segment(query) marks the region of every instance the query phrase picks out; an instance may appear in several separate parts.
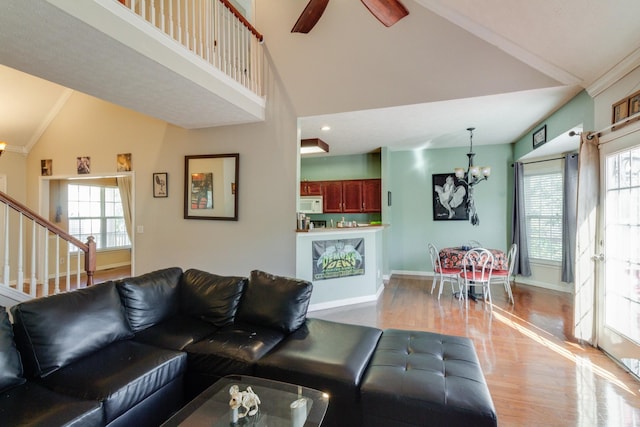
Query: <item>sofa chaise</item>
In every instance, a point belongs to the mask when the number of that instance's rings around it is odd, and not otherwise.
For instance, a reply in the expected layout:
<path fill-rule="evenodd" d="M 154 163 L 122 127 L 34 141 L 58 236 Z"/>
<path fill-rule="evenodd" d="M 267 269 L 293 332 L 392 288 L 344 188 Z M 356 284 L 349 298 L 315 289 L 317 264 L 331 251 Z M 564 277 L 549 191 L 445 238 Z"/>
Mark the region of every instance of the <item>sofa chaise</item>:
<path fill-rule="evenodd" d="M 253 270 L 248 277 L 220 276 L 199 270 L 174 267 L 58 295 L 35 299 L 12 307 L 14 326 L 10 327 L 5 313 L 0 331 L 0 368 L 5 368 L 0 375 L 0 417 L 10 425 L 31 424 L 61 425 L 156 426 L 215 381 L 228 374 L 250 375 L 303 385 L 327 392 L 331 398 L 323 426 L 497 426 L 495 410 L 471 339 L 416 331 L 385 330 L 306 317 L 313 284 Z M 36 400 L 28 394 L 43 393 L 49 398 Z"/>

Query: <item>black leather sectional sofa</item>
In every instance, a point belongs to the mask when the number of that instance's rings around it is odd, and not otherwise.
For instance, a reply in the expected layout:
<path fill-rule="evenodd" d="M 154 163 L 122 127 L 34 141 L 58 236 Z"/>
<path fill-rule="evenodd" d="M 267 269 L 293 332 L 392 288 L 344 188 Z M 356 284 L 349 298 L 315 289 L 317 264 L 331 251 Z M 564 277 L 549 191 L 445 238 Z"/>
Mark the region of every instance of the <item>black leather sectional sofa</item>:
<path fill-rule="evenodd" d="M 13 326 L 4 310 L 0 310 L 0 419 L 3 425 L 90 426 L 156 426 L 215 381 L 228 374 L 245 374 L 299 384 L 325 391 L 331 396 L 324 426 L 497 426 L 496 413 L 473 346 L 469 339 L 415 331 L 386 330 L 327 321 L 306 316 L 312 289 L 311 283 L 253 271 L 248 278 L 221 276 L 194 269 L 183 271 L 175 267 L 113 282 L 107 282 L 64 294 L 35 299 L 12 307 Z"/>

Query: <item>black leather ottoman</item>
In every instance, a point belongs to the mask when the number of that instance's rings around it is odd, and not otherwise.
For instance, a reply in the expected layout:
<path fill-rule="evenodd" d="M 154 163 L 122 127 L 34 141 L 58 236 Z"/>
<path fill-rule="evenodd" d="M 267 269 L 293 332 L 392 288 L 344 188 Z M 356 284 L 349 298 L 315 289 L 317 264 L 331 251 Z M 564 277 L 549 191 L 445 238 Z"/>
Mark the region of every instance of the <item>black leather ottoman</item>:
<path fill-rule="evenodd" d="M 364 425 L 368 427 L 446 426 L 450 427 L 461 426 L 468 427 L 497 426 L 497 419 L 494 406 L 472 342 L 469 338 L 415 331 L 395 330 L 384 330 L 365 375 L 361 389 L 361 397 Z"/>

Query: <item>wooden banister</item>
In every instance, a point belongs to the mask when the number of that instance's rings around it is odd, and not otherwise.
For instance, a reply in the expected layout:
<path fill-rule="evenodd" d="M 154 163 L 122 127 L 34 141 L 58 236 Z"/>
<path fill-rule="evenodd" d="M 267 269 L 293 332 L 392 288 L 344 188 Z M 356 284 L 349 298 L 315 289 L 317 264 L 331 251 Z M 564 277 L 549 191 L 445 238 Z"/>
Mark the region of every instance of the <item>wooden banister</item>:
<path fill-rule="evenodd" d="M 89 236 L 86 243 L 84 243 L 67 232 L 32 210 L 28 207 L 4 193 L 0 191 L 0 201 L 7 205 L 13 209 L 69 243 L 75 246 L 85 254 L 85 271 L 87 275 L 87 286 L 93 285 L 93 277 L 96 267 L 96 246 L 94 236 Z"/>
<path fill-rule="evenodd" d="M 250 23 L 246 19 L 228 0 L 219 0 L 224 6 L 228 8 L 241 23 L 257 38 L 259 42 L 263 42 L 263 35 L 257 31 L 257 29 Z"/>

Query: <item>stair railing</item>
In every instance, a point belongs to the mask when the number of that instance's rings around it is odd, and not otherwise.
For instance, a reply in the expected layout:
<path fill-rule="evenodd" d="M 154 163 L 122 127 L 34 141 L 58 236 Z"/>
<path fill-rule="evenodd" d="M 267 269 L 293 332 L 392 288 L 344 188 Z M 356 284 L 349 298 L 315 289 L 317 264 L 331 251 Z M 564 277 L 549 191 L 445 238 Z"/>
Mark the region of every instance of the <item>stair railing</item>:
<path fill-rule="evenodd" d="M 47 295 L 61 292 L 60 280 L 61 274 L 58 260 L 65 259 L 60 257 L 61 243 L 66 244 L 66 290 L 71 290 L 71 247 L 77 248 L 76 257 L 76 288 L 93 285 L 93 277 L 96 267 L 96 245 L 94 237 L 90 236 L 85 244 L 79 240 L 16 200 L 0 191 L 0 208 L 2 212 L 0 226 L 0 236 L 4 239 L 3 246 L 0 250 L 4 257 L 3 263 L 2 286 L 12 287 L 11 282 L 12 278 L 11 271 L 12 267 L 16 268 L 14 289 L 20 292 L 26 293 L 33 297 L 37 297 L 37 286 L 43 287 L 40 295 Z M 55 263 L 55 271 L 52 277 L 54 288 L 52 293 L 49 286 L 50 276 L 49 272 L 50 256 L 49 240 L 51 235 L 54 239 Z M 84 271 L 86 275 L 86 282 L 81 281 L 80 252 L 84 254 Z M 27 253 L 30 261 L 28 272 L 29 279 L 25 280 L 24 258 Z M 38 260 L 40 260 L 41 276 L 38 280 Z M 25 284 L 29 284 L 29 291 L 25 292 Z M 11 256 L 16 245 L 15 259 Z M 37 243 L 39 235 L 41 244 Z"/>

